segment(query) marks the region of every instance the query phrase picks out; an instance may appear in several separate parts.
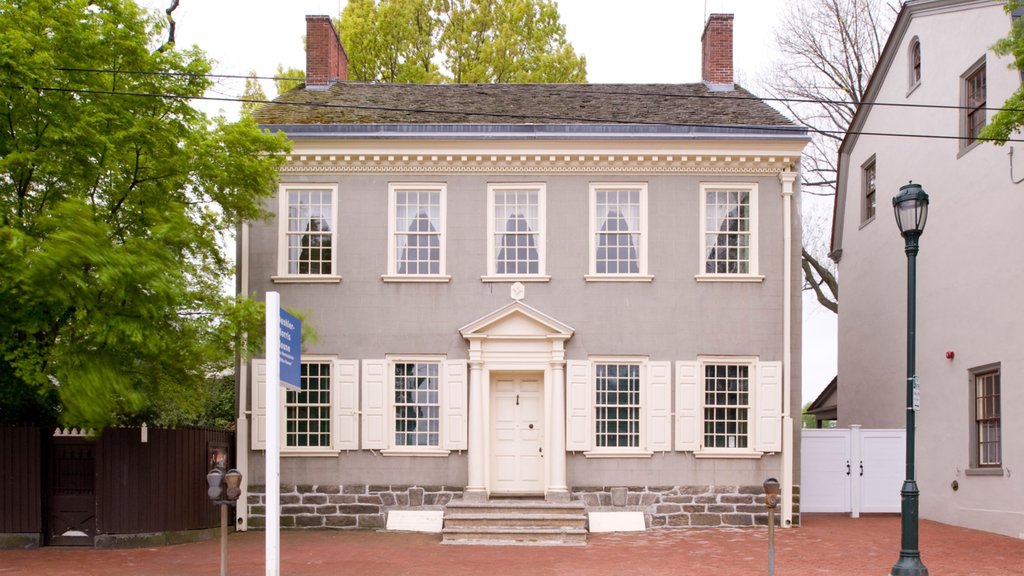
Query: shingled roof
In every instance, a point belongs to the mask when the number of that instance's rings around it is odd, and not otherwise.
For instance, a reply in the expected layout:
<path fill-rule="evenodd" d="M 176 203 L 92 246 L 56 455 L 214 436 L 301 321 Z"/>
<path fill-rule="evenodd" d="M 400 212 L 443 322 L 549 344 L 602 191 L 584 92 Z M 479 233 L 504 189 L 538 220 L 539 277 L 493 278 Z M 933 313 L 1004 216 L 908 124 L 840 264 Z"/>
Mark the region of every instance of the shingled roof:
<path fill-rule="evenodd" d="M 704 83 L 682 84 L 451 84 L 429 85 L 348 82 L 337 82 L 326 89 L 312 90 L 300 86 L 280 96 L 273 102 L 260 107 L 252 114 L 259 124 L 269 127 L 277 125 L 412 125 L 435 124 L 553 125 L 650 124 L 721 127 L 792 127 L 797 134 L 805 133 L 770 106 L 738 86 L 729 91 L 711 91 Z"/>

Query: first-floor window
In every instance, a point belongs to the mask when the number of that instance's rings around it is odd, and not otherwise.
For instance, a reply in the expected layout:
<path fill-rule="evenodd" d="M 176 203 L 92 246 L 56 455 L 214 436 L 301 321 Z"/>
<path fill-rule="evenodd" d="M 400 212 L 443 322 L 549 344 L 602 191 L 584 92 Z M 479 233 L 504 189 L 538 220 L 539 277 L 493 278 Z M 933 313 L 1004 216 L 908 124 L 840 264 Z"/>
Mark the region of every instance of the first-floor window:
<path fill-rule="evenodd" d="M 595 388 L 596 396 L 595 403 L 596 447 L 640 447 L 640 390 L 641 380 L 639 364 L 599 363 L 594 366 Z"/>
<path fill-rule="evenodd" d="M 708 448 L 749 448 L 748 414 L 750 407 L 750 366 L 746 364 L 721 363 L 704 365 L 704 446 Z"/>
<path fill-rule="evenodd" d="M 440 362 L 395 362 L 394 367 L 394 398 L 395 446 L 415 446 L 436 447 L 440 446 L 440 403 L 439 394 Z"/>
<path fill-rule="evenodd" d="M 1000 398 L 1000 373 L 998 368 L 973 373 L 975 403 L 974 414 L 976 443 L 975 444 L 975 459 L 978 467 L 997 467 L 1001 465 L 1001 421 Z"/>
<path fill-rule="evenodd" d="M 331 362 L 303 362 L 301 366 L 301 391 L 287 391 L 285 402 L 285 447 L 329 447 L 331 443 Z"/>

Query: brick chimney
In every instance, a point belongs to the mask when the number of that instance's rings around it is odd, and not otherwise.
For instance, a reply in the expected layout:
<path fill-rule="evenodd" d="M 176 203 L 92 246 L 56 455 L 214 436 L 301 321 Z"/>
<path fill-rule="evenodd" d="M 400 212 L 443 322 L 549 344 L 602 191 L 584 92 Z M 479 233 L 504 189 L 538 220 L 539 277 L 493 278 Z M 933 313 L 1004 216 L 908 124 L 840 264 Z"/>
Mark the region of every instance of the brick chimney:
<path fill-rule="evenodd" d="M 306 41 L 306 88 L 313 90 L 325 90 L 335 82 L 348 80 L 348 58 L 336 30 L 330 17 L 326 15 L 306 15 L 307 28 Z"/>
<path fill-rule="evenodd" d="M 702 80 L 712 91 L 725 91 L 734 89 L 733 66 L 733 14 L 711 14 L 708 19 L 702 37 Z"/>

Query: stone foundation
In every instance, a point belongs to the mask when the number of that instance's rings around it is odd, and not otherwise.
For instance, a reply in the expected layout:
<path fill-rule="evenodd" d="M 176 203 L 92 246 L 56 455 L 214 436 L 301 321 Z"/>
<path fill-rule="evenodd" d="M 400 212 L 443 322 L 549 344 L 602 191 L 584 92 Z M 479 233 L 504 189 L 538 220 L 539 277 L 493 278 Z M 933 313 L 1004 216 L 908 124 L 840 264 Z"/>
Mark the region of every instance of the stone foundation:
<path fill-rule="evenodd" d="M 281 508 L 281 527 L 290 528 L 384 529 L 387 511 L 394 509 L 442 510 L 448 502 L 462 494 L 462 487 L 432 486 L 361 485 L 282 485 L 280 498 Z M 249 528 L 260 529 L 265 528 L 265 486 L 249 486 Z"/>
<path fill-rule="evenodd" d="M 769 521 L 762 486 L 700 485 L 693 486 L 603 487 L 575 487 L 571 489 L 571 500 L 584 502 L 587 512 L 604 511 L 642 511 L 648 528 L 673 527 L 735 527 L 766 526 Z M 354 485 L 281 485 L 281 528 L 384 529 L 387 515 L 388 510 L 442 510 L 451 500 L 462 496 L 462 488 L 446 486 Z M 249 486 L 249 528 L 260 529 L 265 528 L 265 495 L 263 486 Z M 795 486 L 793 525 L 799 525 L 799 490 Z"/>
<path fill-rule="evenodd" d="M 763 486 L 701 485 L 697 486 L 600 487 L 572 487 L 572 499 L 583 501 L 588 512 L 601 511 L 644 511 L 646 525 L 651 528 L 668 527 L 728 527 L 767 526 L 768 514 L 765 503 Z M 798 507 L 794 507 L 794 525 L 798 524 Z M 777 509 L 776 523 L 779 517 Z"/>

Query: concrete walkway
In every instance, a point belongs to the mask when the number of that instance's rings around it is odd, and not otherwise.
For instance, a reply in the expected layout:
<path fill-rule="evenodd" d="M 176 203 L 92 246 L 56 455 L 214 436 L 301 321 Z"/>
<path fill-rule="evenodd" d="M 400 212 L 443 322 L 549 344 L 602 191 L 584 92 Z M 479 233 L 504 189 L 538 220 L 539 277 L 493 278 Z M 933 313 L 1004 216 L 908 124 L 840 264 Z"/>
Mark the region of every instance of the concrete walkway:
<path fill-rule="evenodd" d="M 747 576 L 767 573 L 767 532 L 764 528 L 700 529 L 657 529 L 642 533 L 592 534 L 586 547 L 569 548 L 442 546 L 439 535 L 358 531 L 283 531 L 281 574 L 292 576 L 342 575 L 491 576 L 565 576 L 624 575 Z M 886 576 L 899 555 L 900 524 L 898 516 L 866 516 L 859 519 L 828 515 L 804 515 L 802 527 L 777 532 L 776 575 Z M 219 574 L 219 545 L 218 540 L 164 547 L 123 550 L 59 548 L 0 552 L 0 575 L 150 576 L 215 575 Z M 1024 541 L 922 520 L 920 527 L 922 556 L 931 576 L 1024 575 Z M 229 575 L 264 575 L 264 533 L 248 532 L 229 536 Z"/>

